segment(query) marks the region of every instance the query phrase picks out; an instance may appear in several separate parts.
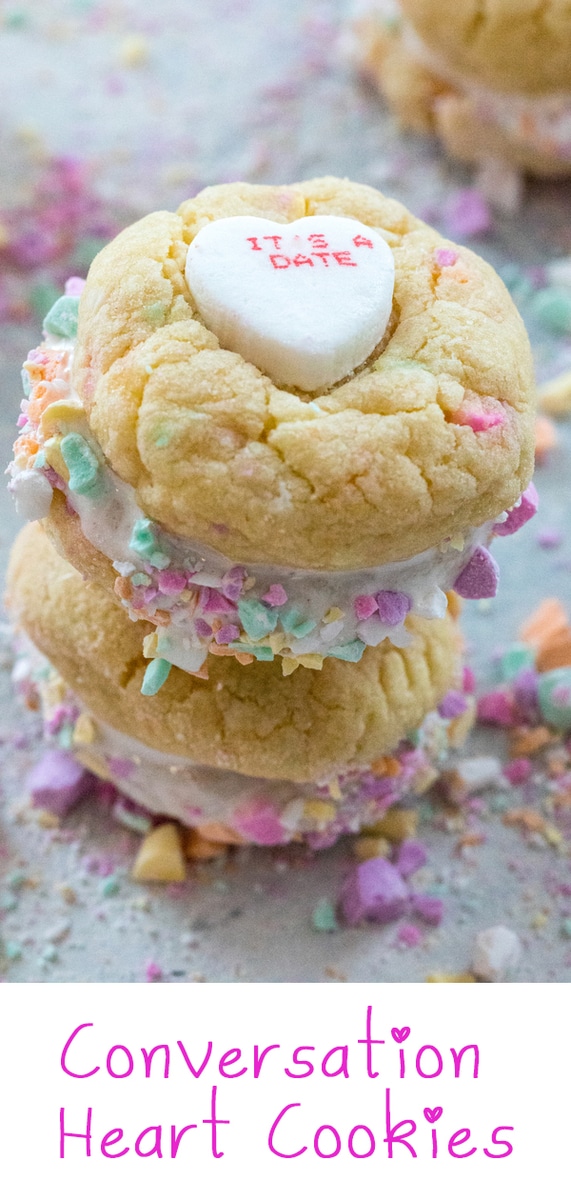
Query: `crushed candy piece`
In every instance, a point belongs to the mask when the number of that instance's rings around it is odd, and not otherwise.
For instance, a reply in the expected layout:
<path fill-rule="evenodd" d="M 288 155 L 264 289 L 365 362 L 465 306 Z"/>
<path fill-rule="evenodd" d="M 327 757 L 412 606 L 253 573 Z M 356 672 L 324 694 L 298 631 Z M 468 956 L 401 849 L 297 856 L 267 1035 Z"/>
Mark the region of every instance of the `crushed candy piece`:
<path fill-rule="evenodd" d="M 383 924 L 404 916 L 408 906 L 408 891 L 399 870 L 384 858 L 380 857 L 363 861 L 349 875 L 342 887 L 339 899 L 340 911 L 345 922 L 352 927 L 366 920 Z"/>
<path fill-rule="evenodd" d="M 26 789 L 31 797 L 32 805 L 60 817 L 64 816 L 85 794 L 92 780 L 91 775 L 70 755 L 58 748 L 50 748 L 44 752 L 41 759 L 31 770 L 26 779 Z"/>
<path fill-rule="evenodd" d="M 516 969 L 520 960 L 522 947 L 520 940 L 515 932 L 504 926 L 498 925 L 480 932 L 477 936 L 473 953 L 471 967 L 476 977 L 488 982 L 499 982 Z"/>
<path fill-rule="evenodd" d="M 173 823 L 164 823 L 152 830 L 143 840 L 132 870 L 132 878 L 139 882 L 184 882 L 186 875 L 185 861 L 178 827 Z"/>

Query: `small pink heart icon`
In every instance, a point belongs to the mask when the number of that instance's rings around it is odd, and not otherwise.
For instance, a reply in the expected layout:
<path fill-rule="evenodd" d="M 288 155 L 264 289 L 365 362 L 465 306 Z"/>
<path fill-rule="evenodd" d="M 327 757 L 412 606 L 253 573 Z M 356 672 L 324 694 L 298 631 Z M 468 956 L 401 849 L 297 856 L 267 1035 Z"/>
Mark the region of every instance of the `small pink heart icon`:
<path fill-rule="evenodd" d="M 443 1111 L 442 1107 L 437 1107 L 433 1109 L 427 1108 L 424 1109 L 424 1114 L 425 1118 L 429 1123 L 433 1124 L 437 1122 L 442 1115 Z"/>
<path fill-rule="evenodd" d="M 402 1043 L 409 1037 L 410 1033 L 410 1027 L 404 1027 L 401 1029 L 394 1027 L 391 1030 L 391 1034 L 395 1042 Z"/>

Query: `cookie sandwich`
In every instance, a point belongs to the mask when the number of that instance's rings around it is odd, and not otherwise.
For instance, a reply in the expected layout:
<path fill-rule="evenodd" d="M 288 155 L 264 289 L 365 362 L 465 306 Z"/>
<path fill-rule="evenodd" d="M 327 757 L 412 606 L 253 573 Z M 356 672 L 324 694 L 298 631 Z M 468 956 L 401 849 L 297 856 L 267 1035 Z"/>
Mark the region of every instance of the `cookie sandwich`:
<path fill-rule="evenodd" d="M 448 750 L 464 736 L 473 718 L 474 698 L 463 690 L 459 637 L 455 621 L 448 615 L 436 622 L 413 616 L 411 645 L 401 649 L 386 641 L 378 648 L 367 648 L 358 666 L 332 658 L 320 672 L 299 671 L 284 678 L 278 663 L 254 663 L 247 672 L 233 657 L 213 657 L 208 681 L 174 667 L 160 692 L 151 699 L 140 694 L 145 665 L 138 628 L 105 589 L 89 583 L 59 556 L 40 524 L 33 523 L 21 532 L 12 551 L 8 581 L 8 609 L 21 638 L 15 676 L 18 689 L 29 697 L 31 688 L 43 708 L 47 737 L 156 818 L 172 817 L 211 840 L 280 844 L 303 837 L 316 846 L 330 844 L 340 835 L 376 823 L 393 803 L 409 802 L 431 785 Z"/>
<path fill-rule="evenodd" d="M 474 0 L 460 4 L 442 0 L 367 0 L 354 23 L 352 37 L 356 62 L 380 90 L 403 126 L 420 132 L 436 132 L 452 157 L 475 164 L 500 163 L 540 176 L 561 176 L 571 172 L 571 13 L 565 0 L 550 0 L 539 6 L 531 0 L 500 0 L 483 6 Z"/>
<path fill-rule="evenodd" d="M 515 531 L 533 512 L 533 379 L 528 337 L 507 291 L 491 267 L 472 252 L 454 245 L 378 190 L 327 177 L 282 188 L 231 184 L 206 189 L 175 212 L 155 212 L 124 231 L 94 259 L 86 284 L 72 280 L 45 320 L 44 340 L 24 364 L 25 391 L 10 483 L 22 515 L 40 520 L 60 553 L 84 575 L 109 593 L 135 623 L 149 665 L 141 686 L 150 695 L 163 685 L 172 666 L 204 677 L 219 658 L 233 658 L 243 668 L 275 661 L 286 676 L 300 668 L 320 670 L 329 659 L 358 664 L 369 646 L 410 646 L 417 618 L 442 620 L 450 588 L 468 598 L 494 595 L 499 572 L 488 547 L 493 536 Z"/>

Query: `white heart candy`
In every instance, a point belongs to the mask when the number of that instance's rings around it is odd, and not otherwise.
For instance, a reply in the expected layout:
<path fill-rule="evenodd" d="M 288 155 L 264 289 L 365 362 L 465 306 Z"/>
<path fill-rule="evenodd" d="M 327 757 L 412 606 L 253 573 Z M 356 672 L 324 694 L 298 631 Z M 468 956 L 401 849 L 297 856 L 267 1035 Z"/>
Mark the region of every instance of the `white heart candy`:
<path fill-rule="evenodd" d="M 383 336 L 391 313 L 394 282 L 394 260 L 390 248 L 379 234 L 353 219 L 331 216 L 303 218 L 283 225 L 262 218 L 240 216 L 216 220 L 201 229 L 189 247 L 186 264 L 186 279 L 201 316 L 225 349 L 233 350 L 271 376 L 276 383 L 313 391 L 325 388 L 348 375 L 370 355 Z"/>

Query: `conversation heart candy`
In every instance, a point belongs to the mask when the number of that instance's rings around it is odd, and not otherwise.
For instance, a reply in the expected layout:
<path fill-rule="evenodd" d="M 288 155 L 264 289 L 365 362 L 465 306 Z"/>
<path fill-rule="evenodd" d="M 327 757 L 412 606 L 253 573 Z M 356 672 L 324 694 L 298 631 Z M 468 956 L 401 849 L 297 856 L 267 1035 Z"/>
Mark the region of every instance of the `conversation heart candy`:
<path fill-rule="evenodd" d="M 384 335 L 391 314 L 394 283 L 394 258 L 382 235 L 352 219 L 332 216 L 306 217 L 285 225 L 248 215 L 215 220 L 201 229 L 189 247 L 186 264 L 186 279 L 200 315 L 225 349 L 235 351 L 269 375 L 275 383 L 308 391 L 325 389 L 349 374 L 369 357 Z"/>

